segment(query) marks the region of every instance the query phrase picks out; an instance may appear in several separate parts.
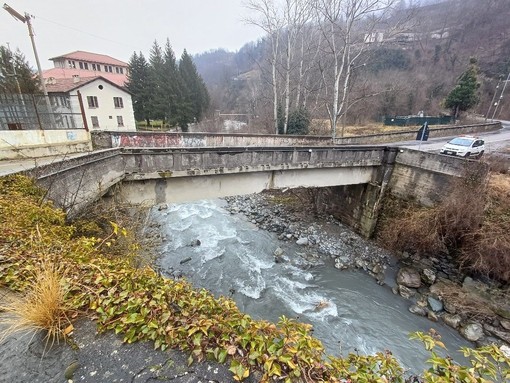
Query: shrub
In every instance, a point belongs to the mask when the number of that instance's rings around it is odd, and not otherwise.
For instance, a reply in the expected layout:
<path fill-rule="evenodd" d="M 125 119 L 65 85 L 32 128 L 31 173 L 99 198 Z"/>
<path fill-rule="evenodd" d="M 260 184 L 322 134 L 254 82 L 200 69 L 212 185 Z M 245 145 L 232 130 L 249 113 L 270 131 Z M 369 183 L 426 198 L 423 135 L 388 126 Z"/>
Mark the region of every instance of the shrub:
<path fill-rule="evenodd" d="M 430 208 L 422 207 L 412 203 L 389 200 L 389 205 L 384 209 L 378 237 L 379 242 L 384 246 L 393 250 L 415 252 L 421 254 L 429 254 L 448 253 L 456 255 L 461 267 L 473 273 L 479 273 L 507 283 L 510 282 L 510 239 L 508 235 L 510 231 L 510 177 L 502 174 L 491 174 L 488 185 L 481 181 L 479 174 L 475 172 L 456 182 L 451 191 L 437 206 Z"/>

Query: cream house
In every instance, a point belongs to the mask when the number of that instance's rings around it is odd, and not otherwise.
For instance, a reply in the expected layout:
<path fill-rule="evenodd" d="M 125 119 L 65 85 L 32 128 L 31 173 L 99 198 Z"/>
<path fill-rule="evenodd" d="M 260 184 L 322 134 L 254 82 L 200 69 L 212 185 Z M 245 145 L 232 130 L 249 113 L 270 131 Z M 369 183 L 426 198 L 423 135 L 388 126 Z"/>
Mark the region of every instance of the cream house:
<path fill-rule="evenodd" d="M 81 113 L 85 126 L 90 130 L 108 130 L 131 131 L 136 130 L 131 94 L 127 90 L 102 76 L 81 77 L 75 74 L 72 78 L 61 78 L 49 77 L 45 78 L 46 87 L 54 110 L 59 112 L 62 117 L 57 123 L 60 128 L 70 129 L 82 124 L 76 121 Z M 74 118 L 65 118 L 69 115 Z"/>

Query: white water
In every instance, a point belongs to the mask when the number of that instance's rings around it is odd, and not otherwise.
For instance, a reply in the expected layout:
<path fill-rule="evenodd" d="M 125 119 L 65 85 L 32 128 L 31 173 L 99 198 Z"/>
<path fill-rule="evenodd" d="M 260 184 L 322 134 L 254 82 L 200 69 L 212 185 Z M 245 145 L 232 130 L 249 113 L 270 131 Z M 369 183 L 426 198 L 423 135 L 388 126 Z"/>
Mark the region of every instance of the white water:
<path fill-rule="evenodd" d="M 293 244 L 281 242 L 271 233 L 259 230 L 241 215 L 232 215 L 222 208 L 224 201 L 198 201 L 200 202 L 171 205 L 167 210 L 153 210 L 153 215 L 162 225 L 162 232 L 167 239 L 162 246 L 161 269 L 166 273 L 180 272 L 197 287 L 207 288 L 216 295 L 231 295 L 241 309 L 253 317 L 275 321 L 283 315 L 314 325 L 314 335 L 322 341 L 329 353 L 337 355 L 358 350 L 362 353 L 372 353 L 389 349 L 405 367 L 417 372 L 423 369 L 428 355 L 419 342 L 407 339 L 411 332 L 435 329 L 443 336 L 443 340 L 454 358 L 461 358 L 455 350 L 470 345 L 454 331 L 446 326 L 409 313 L 409 302 L 393 294 L 390 288 L 378 286 L 373 278 L 361 272 L 341 271 L 334 268 L 330 259 L 312 266 L 298 255 L 306 249 Z M 284 250 L 287 261 L 283 263 L 275 263 L 273 253 L 278 246 Z M 201 241 L 201 246 L 190 247 L 190 243 L 197 239 Z M 319 302 L 327 304 L 323 309 L 315 309 Z M 192 259 L 181 264 L 187 257 Z"/>

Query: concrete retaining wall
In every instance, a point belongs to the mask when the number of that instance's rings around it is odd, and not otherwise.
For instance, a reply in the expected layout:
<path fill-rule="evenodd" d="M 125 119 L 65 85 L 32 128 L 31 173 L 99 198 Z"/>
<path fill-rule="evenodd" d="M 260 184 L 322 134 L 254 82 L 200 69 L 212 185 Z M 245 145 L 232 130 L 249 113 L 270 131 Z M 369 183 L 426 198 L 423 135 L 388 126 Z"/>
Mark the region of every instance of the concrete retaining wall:
<path fill-rule="evenodd" d="M 92 150 L 92 146 L 90 133 L 82 129 L 75 129 L 71 130 L 30 130 L 0 131 L 0 159 L 12 159 L 33 158 L 57 155 L 63 155 L 71 153 L 87 152 Z"/>
<path fill-rule="evenodd" d="M 63 209 L 71 217 L 83 210 L 91 203 L 98 199 L 107 192 L 113 186 L 120 182 L 125 177 L 125 162 L 119 150 L 106 150 L 57 162 L 30 170 L 27 174 L 36 178 L 39 185 L 48 190 L 47 198 L 54 201 L 55 205 Z"/>
<path fill-rule="evenodd" d="M 425 206 L 432 206 L 441 200 L 443 196 L 448 195 L 457 179 L 466 175 L 466 171 L 476 171 L 485 176 L 488 172 L 488 165 L 478 161 L 439 155 L 431 153 L 405 149 L 400 149 L 396 159 L 389 187 L 391 194 L 401 199 L 416 201 Z"/>

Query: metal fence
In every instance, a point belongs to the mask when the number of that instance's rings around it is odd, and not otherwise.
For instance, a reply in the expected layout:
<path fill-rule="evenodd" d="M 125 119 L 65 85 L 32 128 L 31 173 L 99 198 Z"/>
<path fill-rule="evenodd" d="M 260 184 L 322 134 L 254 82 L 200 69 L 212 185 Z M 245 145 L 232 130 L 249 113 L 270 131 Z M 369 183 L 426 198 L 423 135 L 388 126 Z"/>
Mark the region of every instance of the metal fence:
<path fill-rule="evenodd" d="M 84 129 L 84 124 L 79 104 L 78 96 L 62 95 L 51 95 L 47 97 L 41 94 L 4 94 L 0 93 L 0 130 L 31 130 L 42 129 L 46 130 L 57 129 Z"/>

